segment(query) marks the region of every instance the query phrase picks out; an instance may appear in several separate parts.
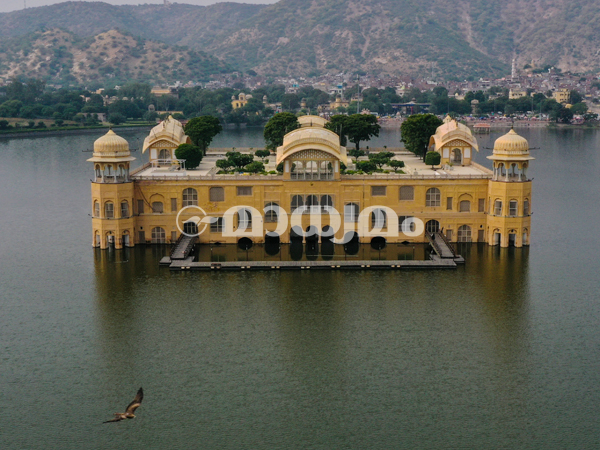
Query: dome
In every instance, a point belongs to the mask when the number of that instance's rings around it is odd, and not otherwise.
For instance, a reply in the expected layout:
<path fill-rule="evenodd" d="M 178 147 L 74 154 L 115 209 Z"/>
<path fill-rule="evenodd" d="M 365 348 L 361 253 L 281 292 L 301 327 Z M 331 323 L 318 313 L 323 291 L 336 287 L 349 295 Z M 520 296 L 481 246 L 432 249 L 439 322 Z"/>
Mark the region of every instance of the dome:
<path fill-rule="evenodd" d="M 534 158 L 529 155 L 529 144 L 527 140 L 515 132 L 512 128 L 508 133 L 500 137 L 495 141 L 492 155 L 487 157 L 488 159 L 495 160 L 506 160 L 508 159 L 516 161 L 522 161 L 533 160 Z"/>
<path fill-rule="evenodd" d="M 107 162 L 128 161 L 135 160 L 130 155 L 129 145 L 126 139 L 119 136 L 110 129 L 106 134 L 95 141 L 94 146 L 93 158 L 92 158 L 87 161 L 103 161 Z"/>
<path fill-rule="evenodd" d="M 498 138 L 495 142 L 493 152 L 495 154 L 501 153 L 506 154 L 525 153 L 529 153 L 529 145 L 527 140 L 515 132 L 512 128 L 508 133 Z"/>
<path fill-rule="evenodd" d="M 94 156 L 108 156 L 112 157 L 129 156 L 129 146 L 128 141 L 114 133 L 111 128 L 108 133 L 95 141 L 94 146 Z"/>

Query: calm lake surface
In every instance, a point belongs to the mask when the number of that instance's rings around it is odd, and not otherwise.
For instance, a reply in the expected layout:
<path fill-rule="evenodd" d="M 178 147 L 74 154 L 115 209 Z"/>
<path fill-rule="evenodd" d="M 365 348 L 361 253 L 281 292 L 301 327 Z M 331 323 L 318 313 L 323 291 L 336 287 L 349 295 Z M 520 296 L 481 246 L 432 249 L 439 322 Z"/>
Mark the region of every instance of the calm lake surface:
<path fill-rule="evenodd" d="M 600 449 L 600 302 L 599 259 L 600 132 L 589 130 L 535 130 L 518 130 L 535 147 L 531 173 L 534 178 L 532 246 L 524 249 L 501 249 L 474 245 L 460 248 L 468 263 L 455 271 L 376 272 L 364 271 L 173 273 L 157 265 L 166 248 L 150 246 L 121 251 L 102 251 L 91 248 L 90 190 L 91 166 L 86 161 L 96 135 L 0 140 L 0 308 L 0 448 L 7 449 L 522 449 Z M 229 131 L 214 141 L 213 146 L 262 146 L 261 130 Z M 135 420 L 102 425 L 114 412 L 123 411 L 141 385 L 146 395 Z M 399 131 L 386 129 L 372 146 L 397 146 Z M 477 161 L 484 164 L 497 133 L 481 138 Z M 145 132 L 123 133 L 133 146 L 145 138 Z"/>

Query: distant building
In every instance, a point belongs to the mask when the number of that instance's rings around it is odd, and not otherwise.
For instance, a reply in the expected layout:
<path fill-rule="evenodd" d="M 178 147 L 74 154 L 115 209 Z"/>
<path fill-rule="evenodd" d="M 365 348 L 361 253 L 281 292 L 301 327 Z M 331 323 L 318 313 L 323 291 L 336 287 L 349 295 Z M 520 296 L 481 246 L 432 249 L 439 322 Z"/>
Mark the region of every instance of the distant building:
<path fill-rule="evenodd" d="M 527 90 L 511 89 L 509 91 L 509 99 L 517 99 L 528 96 L 527 95 Z"/>
<path fill-rule="evenodd" d="M 552 96 L 558 103 L 565 104 L 569 103 L 570 95 L 570 91 L 567 89 L 557 89 L 557 90 L 553 92 Z"/>
<path fill-rule="evenodd" d="M 247 104 L 249 99 L 254 98 L 249 94 L 247 95 L 243 93 L 240 93 L 238 97 L 232 96 L 232 105 L 233 109 L 238 109 L 243 107 Z"/>

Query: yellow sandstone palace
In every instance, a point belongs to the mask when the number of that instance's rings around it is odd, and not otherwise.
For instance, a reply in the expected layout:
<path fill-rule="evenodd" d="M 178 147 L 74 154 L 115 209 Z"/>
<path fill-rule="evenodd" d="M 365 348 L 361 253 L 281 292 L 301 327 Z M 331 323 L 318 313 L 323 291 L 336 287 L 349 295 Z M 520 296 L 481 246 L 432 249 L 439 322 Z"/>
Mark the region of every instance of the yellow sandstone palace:
<path fill-rule="evenodd" d="M 522 247 L 529 244 L 531 229 L 531 182 L 527 174 L 530 157 L 528 142 L 513 130 L 496 140 L 492 156 L 493 172 L 472 161 L 473 152 L 478 151 L 478 145 L 469 128 L 448 117 L 431 138 L 429 149 L 442 155 L 441 168 L 434 170 L 411 153 L 397 153 L 394 158 L 405 162 L 404 173 L 385 173 L 369 175 L 343 174 L 341 163 L 350 168 L 352 164 L 337 134 L 325 129 L 326 120 L 315 116 L 299 117 L 301 127 L 287 134 L 282 145 L 270 159 L 267 171 L 283 162 L 283 173 L 264 175 L 220 175 L 214 163 L 224 155 L 208 154 L 196 170 L 185 169 L 185 162 L 176 159 L 175 150 L 180 144 L 190 142 L 179 122 L 170 118 L 155 127 L 144 142 L 143 152 L 149 154 L 149 162 L 133 169 L 128 142 L 111 131 L 94 143 L 93 161 L 95 174 L 92 184 L 93 246 L 102 248 L 131 246 L 150 243 L 175 243 L 183 233 L 199 233 L 199 243 L 236 243 L 242 238 L 258 243 L 264 242 L 269 231 L 283 244 L 307 234 L 306 239 L 331 235 L 341 240 L 350 232 L 365 244 L 377 239 L 384 242 L 428 242 L 427 233 L 441 232 L 451 242 L 484 242 L 490 245 Z M 338 223 L 331 213 L 339 210 Z M 211 219 L 201 221 L 202 213 Z"/>

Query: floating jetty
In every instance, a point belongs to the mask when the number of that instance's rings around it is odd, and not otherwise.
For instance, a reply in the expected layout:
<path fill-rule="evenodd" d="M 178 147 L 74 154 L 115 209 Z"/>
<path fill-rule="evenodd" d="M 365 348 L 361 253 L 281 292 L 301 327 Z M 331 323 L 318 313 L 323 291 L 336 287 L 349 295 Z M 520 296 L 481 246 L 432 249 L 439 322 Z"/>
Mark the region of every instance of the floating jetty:
<path fill-rule="evenodd" d="M 463 257 L 452 258 L 442 258 L 435 256 L 430 260 L 417 261 L 413 260 L 355 260 L 333 261 L 252 261 L 206 262 L 193 261 L 193 256 L 183 260 L 173 260 L 169 257 L 164 257 L 159 263 L 164 266 L 168 266 L 172 271 L 196 270 L 210 271 L 227 270 L 353 270 L 379 270 L 434 269 L 456 269 L 458 264 L 464 263 Z"/>

